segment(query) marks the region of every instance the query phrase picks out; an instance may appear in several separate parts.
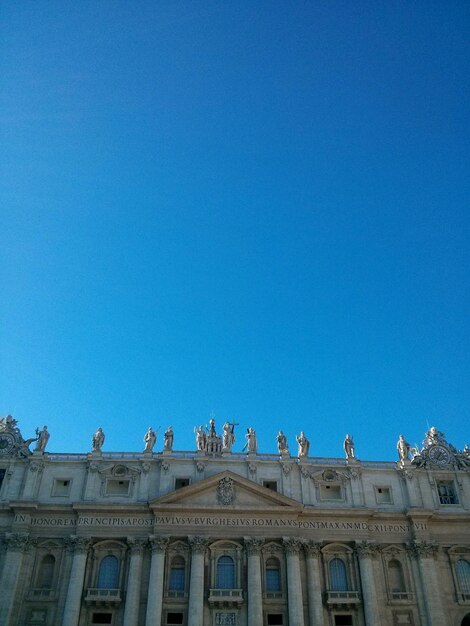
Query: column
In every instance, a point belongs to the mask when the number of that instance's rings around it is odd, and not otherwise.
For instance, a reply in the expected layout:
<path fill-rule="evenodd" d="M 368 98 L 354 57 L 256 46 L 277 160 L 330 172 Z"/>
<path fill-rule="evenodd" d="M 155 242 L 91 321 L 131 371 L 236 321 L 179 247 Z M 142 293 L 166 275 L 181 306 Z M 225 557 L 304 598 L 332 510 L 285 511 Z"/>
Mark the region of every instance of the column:
<path fill-rule="evenodd" d="M 191 562 L 188 616 L 188 626 L 203 626 L 204 594 L 204 560 L 206 548 L 208 541 L 205 537 L 194 536 L 189 538 L 189 542 L 191 547 Z"/>
<path fill-rule="evenodd" d="M 87 558 L 88 549 L 90 544 L 89 540 L 83 537 L 71 536 L 68 541 L 68 549 L 73 552 L 73 557 L 63 618 L 62 623 L 68 626 L 77 626 L 79 618 Z"/>
<path fill-rule="evenodd" d="M 300 572 L 299 554 L 302 544 L 300 539 L 294 538 L 283 538 L 283 543 L 286 555 L 287 569 L 288 604 L 289 620 L 289 624 L 294 624 L 297 626 L 304 626 L 303 598 L 302 597 L 302 586 Z"/>
<path fill-rule="evenodd" d="M 259 626 L 263 624 L 262 597 L 261 569 L 260 558 L 261 548 L 263 544 L 262 540 L 250 537 L 245 537 L 244 542 L 246 547 L 247 557 L 247 570 L 248 578 L 247 582 L 248 588 L 248 626 Z"/>
<path fill-rule="evenodd" d="M 414 555 L 418 563 L 421 579 L 427 615 L 427 626 L 445 626 L 449 623 L 446 615 L 443 609 L 443 605 L 440 594 L 440 586 L 438 578 L 438 567 L 435 559 L 437 552 L 437 545 L 429 542 L 415 540 L 412 547 Z"/>
<path fill-rule="evenodd" d="M 138 626 L 140 602 L 141 581 L 143 552 L 146 544 L 146 540 L 138 538 L 128 538 L 127 542 L 130 548 L 130 562 L 128 574 L 126 595 L 123 621 L 126 626 Z"/>
<path fill-rule="evenodd" d="M 149 580 L 149 585 L 147 597 L 148 599 L 146 617 L 146 626 L 161 626 L 162 620 L 163 589 L 164 581 L 165 557 L 166 550 L 169 540 L 167 537 L 159 536 L 151 536 L 149 539 L 152 552 Z"/>
<path fill-rule="evenodd" d="M 361 542 L 356 545 L 356 553 L 358 556 L 363 599 L 364 613 L 366 626 L 380 626 L 380 617 L 377 600 L 377 595 L 374 576 L 372 559 L 376 550 L 376 546 L 368 542 Z"/>
<path fill-rule="evenodd" d="M 312 541 L 304 542 L 304 548 L 306 556 L 307 576 L 307 583 L 309 610 L 309 618 L 310 626 L 324 626 L 321 579 L 320 568 L 321 544 Z"/>
<path fill-rule="evenodd" d="M 5 557 L 0 586 L 3 600 L 0 604 L 0 625 L 5 625 L 9 624 L 14 602 L 16 598 L 16 592 L 24 553 L 30 545 L 31 540 L 28 535 L 16 533 L 6 533 L 5 540 L 7 551 Z"/>

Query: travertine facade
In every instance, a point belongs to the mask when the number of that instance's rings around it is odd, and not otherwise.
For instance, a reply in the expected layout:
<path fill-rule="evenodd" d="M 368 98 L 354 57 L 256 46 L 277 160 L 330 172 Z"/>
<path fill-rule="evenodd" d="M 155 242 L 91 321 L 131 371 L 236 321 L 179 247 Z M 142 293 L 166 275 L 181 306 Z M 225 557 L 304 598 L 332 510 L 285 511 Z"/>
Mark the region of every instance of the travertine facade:
<path fill-rule="evenodd" d="M 92 452 L 85 454 L 53 454 L 46 451 L 49 435 L 46 427 L 30 440 L 23 439 L 15 421 L 10 416 L 0 421 L 0 530 L 3 546 L 0 565 L 0 626 L 112 624 L 116 626 L 212 626 L 219 625 L 254 626 L 272 625 L 307 626 L 470 626 L 470 454 L 468 449 L 458 452 L 437 429 L 430 429 L 420 450 L 412 450 L 401 436 L 398 444 L 399 462 L 360 462 L 355 456 L 352 438 L 345 442 L 346 459 L 310 458 L 305 433 L 298 435 L 299 455 L 294 457 L 281 430 L 277 440 L 278 454 L 261 454 L 252 428 L 247 435 L 247 454 L 233 452 L 234 425 L 227 423 L 219 437 L 212 420 L 210 429 L 196 429 L 197 450 L 190 452 L 173 451 L 173 428 L 166 430 L 163 452 L 154 452 L 155 434 L 149 427 L 143 453 L 107 453 L 103 431 L 98 430 L 93 437 Z M 35 452 L 28 449 L 37 440 Z"/>

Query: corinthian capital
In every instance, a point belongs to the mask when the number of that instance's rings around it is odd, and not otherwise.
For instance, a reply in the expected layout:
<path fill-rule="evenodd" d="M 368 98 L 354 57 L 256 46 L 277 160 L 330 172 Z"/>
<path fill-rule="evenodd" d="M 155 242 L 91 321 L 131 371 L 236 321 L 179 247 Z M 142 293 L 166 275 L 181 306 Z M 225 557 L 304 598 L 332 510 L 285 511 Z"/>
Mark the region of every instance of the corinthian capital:
<path fill-rule="evenodd" d="M 311 540 L 303 540 L 302 543 L 305 552 L 307 556 L 317 557 L 318 558 L 320 556 L 321 552 L 321 543 L 315 542 Z"/>
<path fill-rule="evenodd" d="M 287 537 L 283 537 L 283 544 L 286 554 L 290 555 L 293 554 L 298 554 L 302 546 L 302 542 L 300 538 Z"/>
<path fill-rule="evenodd" d="M 245 537 L 244 542 L 247 554 L 249 555 L 259 555 L 264 542 L 260 539 L 253 537 Z"/>
<path fill-rule="evenodd" d="M 144 550 L 147 543 L 147 540 L 142 538 L 134 538 L 128 537 L 127 541 L 131 554 L 139 554 L 143 553 Z"/>
<path fill-rule="evenodd" d="M 66 548 L 70 551 L 76 554 L 86 554 L 91 544 L 91 540 L 85 537 L 80 537 L 75 535 L 71 535 L 65 542 Z"/>
<path fill-rule="evenodd" d="M 8 551 L 15 552 L 21 552 L 25 551 L 30 546 L 31 540 L 29 536 L 25 534 L 15 533 L 7 533 L 5 537 L 5 541 Z"/>
<path fill-rule="evenodd" d="M 207 546 L 209 542 L 208 538 L 199 536 L 189 536 L 188 539 L 191 549 L 193 553 L 205 553 Z"/>
<path fill-rule="evenodd" d="M 378 546 L 370 542 L 365 541 L 363 542 L 358 542 L 355 547 L 355 551 L 359 558 L 363 558 L 372 557 L 376 555 L 378 551 Z"/>
<path fill-rule="evenodd" d="M 434 558 L 437 552 L 438 548 L 437 544 L 433 542 L 422 541 L 414 540 L 410 546 L 410 550 L 412 554 L 416 557 L 427 558 Z"/>
<path fill-rule="evenodd" d="M 163 536 L 150 536 L 149 541 L 151 548 L 152 552 L 164 552 L 169 542 L 169 537 Z"/>

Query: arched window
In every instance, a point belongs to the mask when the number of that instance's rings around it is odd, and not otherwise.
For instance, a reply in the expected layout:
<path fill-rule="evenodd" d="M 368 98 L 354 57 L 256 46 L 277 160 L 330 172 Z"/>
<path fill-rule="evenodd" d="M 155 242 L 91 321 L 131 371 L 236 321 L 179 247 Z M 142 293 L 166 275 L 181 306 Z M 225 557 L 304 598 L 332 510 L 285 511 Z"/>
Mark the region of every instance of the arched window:
<path fill-rule="evenodd" d="M 103 558 L 100 563 L 97 585 L 97 588 L 102 589 L 117 589 L 119 586 L 119 563 L 117 557 L 112 555 L 108 555 Z"/>
<path fill-rule="evenodd" d="M 466 594 L 470 594 L 470 562 L 463 559 L 459 559 L 456 563 L 456 571 L 459 588 L 461 593 Z"/>
<path fill-rule="evenodd" d="M 50 554 L 45 556 L 44 556 L 40 564 L 38 573 L 37 582 L 37 587 L 41 589 L 51 589 L 53 584 L 55 565 L 55 557 Z"/>
<path fill-rule="evenodd" d="M 216 589 L 235 589 L 235 568 L 233 559 L 229 556 L 221 556 L 217 562 L 217 566 Z"/>
<path fill-rule="evenodd" d="M 405 583 L 402 566 L 400 562 L 395 559 L 389 560 L 388 567 L 389 585 L 391 593 L 402 593 L 406 592 L 406 588 Z"/>
<path fill-rule="evenodd" d="M 281 584 L 280 567 L 278 559 L 274 558 L 269 558 L 266 562 L 266 575 L 265 579 L 266 587 L 266 592 L 281 592 Z"/>
<path fill-rule="evenodd" d="M 176 592 L 184 592 L 185 586 L 185 561 L 182 557 L 178 556 L 173 558 L 171 562 L 169 584 L 169 591 Z"/>
<path fill-rule="evenodd" d="M 348 586 L 347 573 L 345 564 L 343 560 L 339 558 L 333 558 L 330 562 L 329 566 L 330 578 L 330 591 L 348 591 Z"/>

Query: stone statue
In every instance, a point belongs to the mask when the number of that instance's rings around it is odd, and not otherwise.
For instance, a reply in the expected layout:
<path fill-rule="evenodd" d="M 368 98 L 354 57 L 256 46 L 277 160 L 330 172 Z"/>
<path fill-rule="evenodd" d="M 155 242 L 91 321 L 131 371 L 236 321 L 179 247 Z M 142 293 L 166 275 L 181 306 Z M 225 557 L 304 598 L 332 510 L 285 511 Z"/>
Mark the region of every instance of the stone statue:
<path fill-rule="evenodd" d="M 355 453 L 353 437 L 348 434 L 347 434 L 344 441 L 343 446 L 346 456 L 347 459 L 354 459 L 355 457 Z"/>
<path fill-rule="evenodd" d="M 50 434 L 47 429 L 47 426 L 43 426 L 43 428 L 40 432 L 38 427 L 36 430 L 37 440 L 36 451 L 44 452 L 50 436 Z"/>
<path fill-rule="evenodd" d="M 193 428 L 196 436 L 196 442 L 197 450 L 202 451 L 206 450 L 205 449 L 206 441 L 206 434 L 203 426 L 202 425 L 197 428 Z"/>
<path fill-rule="evenodd" d="M 211 437 L 216 437 L 217 435 L 215 427 L 215 421 L 212 417 L 209 422 L 208 436 Z"/>
<path fill-rule="evenodd" d="M 101 427 L 100 426 L 94 434 L 92 440 L 93 451 L 97 452 L 101 451 L 101 449 L 104 443 L 105 439 L 105 435 Z"/>
<path fill-rule="evenodd" d="M 399 439 L 397 443 L 397 448 L 399 459 L 400 461 L 404 461 L 409 460 L 410 450 L 411 452 L 411 447 L 409 443 L 405 440 L 402 434 L 400 434 Z"/>
<path fill-rule="evenodd" d="M 296 437 L 296 438 L 298 445 L 298 457 L 307 457 L 309 453 L 309 448 L 310 444 L 309 440 L 305 437 L 304 431 L 301 431 L 300 435 Z"/>
<path fill-rule="evenodd" d="M 171 451 L 173 447 L 173 443 L 174 435 L 173 431 L 172 426 L 169 426 L 165 432 L 164 435 L 164 450 L 167 451 Z"/>
<path fill-rule="evenodd" d="M 287 439 L 283 432 L 284 431 L 279 431 L 279 432 L 276 438 L 279 453 L 282 457 L 289 454 L 288 444 L 287 443 Z"/>
<path fill-rule="evenodd" d="M 156 434 L 153 430 L 151 426 L 150 425 L 147 431 L 144 436 L 144 440 L 145 444 L 144 453 L 148 453 L 152 452 L 157 439 L 157 435 Z"/>
<path fill-rule="evenodd" d="M 247 441 L 243 449 L 243 450 L 247 449 L 247 453 L 250 454 L 256 454 L 257 450 L 257 437 L 254 429 L 250 427 L 250 428 L 247 429 L 247 433 L 244 437 L 248 440 Z"/>
<path fill-rule="evenodd" d="M 235 441 L 234 428 L 236 424 L 235 423 L 225 422 L 223 426 L 223 450 L 230 452 L 233 446 Z"/>

